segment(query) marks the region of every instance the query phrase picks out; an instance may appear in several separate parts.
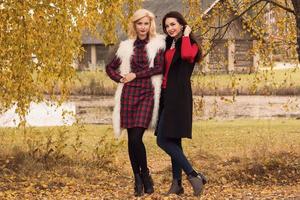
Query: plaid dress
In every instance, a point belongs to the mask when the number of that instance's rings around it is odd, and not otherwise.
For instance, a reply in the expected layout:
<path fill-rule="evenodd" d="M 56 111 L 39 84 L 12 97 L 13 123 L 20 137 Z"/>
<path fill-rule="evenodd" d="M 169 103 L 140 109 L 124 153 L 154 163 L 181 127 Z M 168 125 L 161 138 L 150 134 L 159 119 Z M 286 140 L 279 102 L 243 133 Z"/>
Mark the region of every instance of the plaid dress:
<path fill-rule="evenodd" d="M 148 128 L 150 121 L 151 121 L 154 104 L 154 89 L 152 85 L 151 78 L 152 75 L 161 74 L 163 69 L 164 61 L 164 57 L 163 50 L 158 51 L 154 60 L 154 65 L 151 69 L 149 66 L 149 63 L 147 55 L 146 45 L 149 40 L 141 40 L 137 39 L 134 43 L 134 48 L 133 55 L 131 58 L 131 72 L 136 73 L 136 78 L 132 81 L 125 84 L 124 85 L 121 96 L 121 107 L 120 112 L 121 128 L 128 128 L 139 127 Z M 122 61 L 116 55 L 112 62 L 106 66 L 106 71 L 110 78 L 117 82 L 119 82 L 122 77 L 119 73 L 118 69 Z"/>

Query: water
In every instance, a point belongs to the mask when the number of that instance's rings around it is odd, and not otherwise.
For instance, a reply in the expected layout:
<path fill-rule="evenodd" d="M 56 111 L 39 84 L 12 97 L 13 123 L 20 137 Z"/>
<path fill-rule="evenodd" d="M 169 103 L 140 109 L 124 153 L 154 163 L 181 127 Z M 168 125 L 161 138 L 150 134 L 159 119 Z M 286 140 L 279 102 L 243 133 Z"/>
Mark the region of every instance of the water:
<path fill-rule="evenodd" d="M 261 119 L 272 118 L 300 118 L 300 97 L 294 96 L 237 96 L 234 102 L 231 102 L 232 98 L 231 96 L 223 97 L 206 96 L 203 98 L 204 102 L 204 109 L 202 115 L 197 118 L 204 119 L 214 118 L 221 119 L 251 118 Z"/>
<path fill-rule="evenodd" d="M 206 96 L 202 98 L 203 106 L 203 110 L 200 112 L 195 112 L 194 117 L 195 120 L 202 119 L 219 119 L 224 120 L 242 118 L 255 118 L 259 119 L 270 118 L 300 118 L 300 97 L 294 96 L 237 96 L 234 102 L 230 102 L 233 98 L 230 96 L 224 97 Z M 37 104 L 33 103 L 30 106 L 30 111 L 26 118 L 27 122 L 30 126 L 51 126 L 72 125 L 75 121 L 75 116 L 82 122 L 86 124 L 111 124 L 112 119 L 111 119 L 114 102 L 113 97 L 74 96 L 70 100 L 70 101 L 63 104 L 60 107 L 47 105 L 46 103 L 41 103 Z M 15 108 L 11 108 L 8 112 L 0 116 L 0 127 L 14 127 L 18 125 L 19 119 L 16 113 L 14 112 Z M 64 119 L 62 116 L 63 111 L 68 111 L 74 115 L 66 115 Z M 194 97 L 195 101 L 196 101 L 202 97 Z"/>
<path fill-rule="evenodd" d="M 70 102 L 64 103 L 60 106 L 56 106 L 58 105 L 53 103 L 51 105 L 44 102 L 40 103 L 31 103 L 29 111 L 26 117 L 26 121 L 29 126 L 54 126 L 71 125 L 76 122 L 74 116 L 76 112 L 76 107 L 74 102 Z M 15 113 L 16 105 L 9 110 L 0 116 L 0 127 L 17 127 L 20 121 L 19 116 Z M 64 111 L 66 114 L 63 115 Z"/>
<path fill-rule="evenodd" d="M 237 96 L 234 102 L 231 102 L 233 96 L 227 96 L 223 97 L 217 96 L 204 96 L 202 100 L 203 104 L 203 110 L 200 112 L 194 112 L 194 120 L 202 119 L 200 120 L 213 119 L 228 120 L 240 118 L 254 118 L 258 119 L 279 118 L 300 118 L 300 97 L 294 96 Z M 101 124 L 110 124 L 111 122 L 112 111 L 114 103 L 113 97 L 78 97 L 73 99 L 76 105 L 76 115 L 82 119 L 84 123 Z M 194 98 L 194 102 L 202 98 L 195 96 Z"/>

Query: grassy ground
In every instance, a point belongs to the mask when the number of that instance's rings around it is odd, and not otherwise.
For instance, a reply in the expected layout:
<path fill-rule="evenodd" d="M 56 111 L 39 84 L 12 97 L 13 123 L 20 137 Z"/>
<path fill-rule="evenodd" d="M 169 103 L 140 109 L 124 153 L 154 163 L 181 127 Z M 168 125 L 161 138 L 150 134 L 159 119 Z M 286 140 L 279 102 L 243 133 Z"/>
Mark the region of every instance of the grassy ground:
<path fill-rule="evenodd" d="M 109 78 L 107 74 L 103 71 L 84 71 L 82 72 L 77 72 L 77 76 L 73 85 L 71 88 L 71 94 L 76 95 L 113 95 L 115 91 L 117 84 Z"/>
<path fill-rule="evenodd" d="M 300 75 L 300 70 L 296 69 L 284 70 L 260 71 L 259 73 L 251 74 L 225 74 L 203 75 L 195 72 L 192 78 L 193 91 L 195 95 L 213 95 L 217 94 L 222 95 L 231 95 L 235 94 L 246 95 L 300 95 L 300 79 L 298 78 Z M 70 92 L 75 95 L 113 95 L 117 85 L 102 71 L 93 72 L 87 71 L 85 72 L 77 72 L 78 80 L 73 85 Z"/>
<path fill-rule="evenodd" d="M 286 70 L 277 70 L 259 71 L 258 73 L 248 74 L 230 74 L 208 75 L 200 75 L 194 74 L 192 78 L 193 84 L 193 90 L 195 94 L 202 95 L 213 95 L 217 94 L 224 95 L 232 94 L 251 95 L 300 95 L 300 82 L 299 78 L 300 73 L 299 69 L 288 69 Z"/>
<path fill-rule="evenodd" d="M 126 136 L 118 141 L 113 139 L 111 126 L 75 126 L 71 127 L 36 128 L 26 129 L 25 133 L 20 130 L 12 128 L 0 129 L 0 199 L 132 199 L 132 184 L 131 170 L 127 152 Z M 184 140 L 184 148 L 188 157 L 195 167 L 208 176 L 209 182 L 201 199 L 295 199 L 300 198 L 300 125 L 299 120 L 276 119 L 277 120 L 268 120 L 200 121 L 193 124 L 193 140 Z M 170 182 L 170 161 L 167 155 L 156 146 L 155 139 L 150 130 L 144 138 L 148 155 L 148 161 L 155 183 L 156 194 L 145 196 L 141 199 L 198 199 L 191 196 L 192 192 L 188 182 L 184 179 L 185 194 L 180 197 L 174 196 L 165 197 L 163 193 L 167 190 Z"/>

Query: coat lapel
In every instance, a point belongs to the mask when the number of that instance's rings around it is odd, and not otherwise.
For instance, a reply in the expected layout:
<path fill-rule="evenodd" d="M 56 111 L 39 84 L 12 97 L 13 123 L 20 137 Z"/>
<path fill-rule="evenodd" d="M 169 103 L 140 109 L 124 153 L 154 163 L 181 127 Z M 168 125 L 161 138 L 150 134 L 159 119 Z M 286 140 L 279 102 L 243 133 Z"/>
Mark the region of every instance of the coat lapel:
<path fill-rule="evenodd" d="M 180 53 L 178 49 L 176 49 L 173 57 L 172 60 L 170 67 L 170 71 L 171 70 L 173 65 L 175 64 L 173 63 L 177 63 L 176 62 L 180 57 Z"/>
<path fill-rule="evenodd" d="M 172 60 L 170 67 L 170 69 L 171 71 L 173 67 L 177 60 L 181 58 L 180 53 L 181 55 L 181 43 L 182 39 L 180 38 L 179 37 L 178 42 L 177 40 L 175 47 L 176 45 L 176 49 L 173 57 Z"/>

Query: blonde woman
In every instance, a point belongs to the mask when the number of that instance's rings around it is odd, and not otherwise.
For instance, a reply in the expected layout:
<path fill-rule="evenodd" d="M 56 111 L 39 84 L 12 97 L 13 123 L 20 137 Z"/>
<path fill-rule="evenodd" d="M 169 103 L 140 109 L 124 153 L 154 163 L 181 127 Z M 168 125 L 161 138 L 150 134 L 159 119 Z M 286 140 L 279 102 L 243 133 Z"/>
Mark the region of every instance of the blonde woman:
<path fill-rule="evenodd" d="M 134 196 L 142 196 L 144 192 L 150 194 L 154 192 L 153 185 L 153 181 L 150 175 L 147 163 L 146 152 L 144 144 L 142 140 L 145 130 L 149 127 L 155 127 L 157 121 L 162 79 L 162 72 L 164 64 L 164 56 L 165 42 L 164 37 L 156 33 L 155 17 L 153 13 L 145 9 L 139 9 L 132 16 L 128 29 L 128 39 L 121 42 L 116 54 L 112 61 L 106 67 L 106 71 L 111 79 L 118 83 L 118 87 L 115 96 L 115 105 L 113 115 L 113 126 L 116 137 L 120 137 L 122 129 L 127 129 L 128 137 L 128 148 L 129 156 L 135 180 L 134 191 Z"/>

